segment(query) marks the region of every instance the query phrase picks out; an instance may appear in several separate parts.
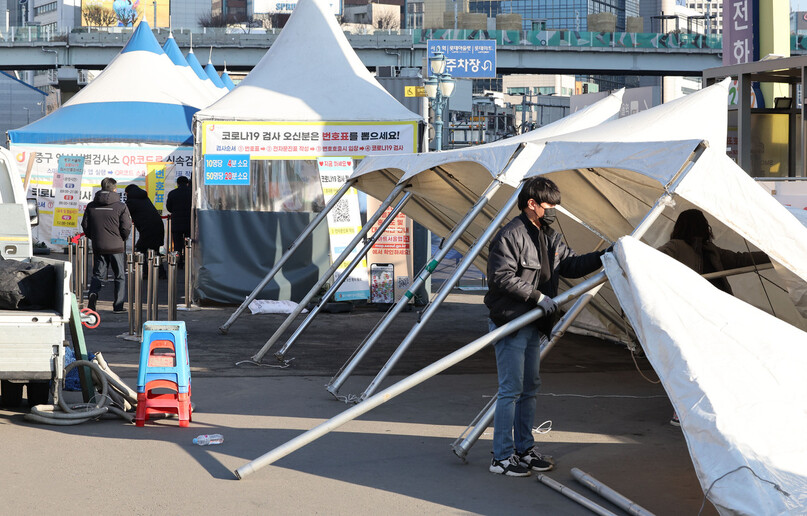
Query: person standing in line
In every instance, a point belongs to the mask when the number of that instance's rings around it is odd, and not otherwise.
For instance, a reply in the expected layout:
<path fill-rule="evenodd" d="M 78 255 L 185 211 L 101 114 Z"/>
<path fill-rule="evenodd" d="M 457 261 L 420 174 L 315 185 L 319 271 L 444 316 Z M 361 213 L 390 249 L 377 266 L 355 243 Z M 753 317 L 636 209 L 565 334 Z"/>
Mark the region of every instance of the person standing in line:
<path fill-rule="evenodd" d="M 164 244 L 165 232 L 161 216 L 149 198 L 146 191 L 134 184 L 130 184 L 125 188 L 126 198 L 125 204 L 129 210 L 133 223 L 138 232 L 138 238 L 135 244 L 135 250 L 140 253 L 147 254 L 149 249 L 154 250 L 156 255 L 160 255 L 160 247 Z M 161 262 L 158 276 L 162 279 L 167 277 L 165 266 Z"/>
<path fill-rule="evenodd" d="M 124 306 L 125 296 L 124 271 L 125 243 L 131 232 L 132 223 L 130 214 L 125 204 L 121 202 L 120 196 L 116 191 L 116 180 L 108 177 L 101 180 L 101 190 L 96 193 L 93 200 L 86 206 L 81 225 L 86 236 L 91 240 L 94 258 L 92 277 L 88 297 L 88 307 L 95 311 L 99 292 L 104 286 L 109 268 L 111 268 L 114 276 L 113 313 L 125 313 Z"/>
<path fill-rule="evenodd" d="M 184 176 L 177 177 L 177 188 L 168 193 L 166 200 L 166 209 L 171 213 L 172 221 L 171 235 L 174 247 L 174 251 L 178 253 L 179 258 L 178 262 L 180 267 L 184 267 L 185 255 L 184 257 L 185 243 L 185 238 L 190 236 L 190 219 L 192 203 L 192 193 L 190 185 L 190 180 Z"/>
<path fill-rule="evenodd" d="M 541 383 L 539 369 L 541 344 L 546 342 L 556 318 L 557 305 L 553 299 L 558 293 L 559 277 L 578 278 L 594 272 L 602 266 L 600 258 L 606 251 L 597 251 L 578 256 L 564 243 L 561 235 L 550 228 L 556 217 L 555 206 L 561 204 L 561 193 L 553 181 L 542 177 L 527 179 L 518 197 L 519 215 L 500 230 L 490 243 L 487 271 L 489 289 L 484 301 L 489 310 L 489 327 L 491 331 L 538 307 L 545 311 L 542 318 L 502 338 L 494 344 L 498 379 L 498 390 L 494 416 L 493 457 L 489 469 L 492 473 L 521 477 L 530 475 L 531 471 L 548 471 L 554 468 L 554 461 L 535 450 L 533 432 L 537 393 Z"/>
<path fill-rule="evenodd" d="M 714 238 L 712 229 L 703 213 L 697 209 L 689 209 L 680 213 L 674 225 L 669 241 L 657 250 L 684 264 L 699 274 L 704 274 L 750 266 L 770 263 L 770 258 L 763 251 L 751 252 L 735 252 L 720 248 L 713 243 Z M 716 288 L 733 295 L 728 279 L 724 277 L 709 279 Z M 679 416 L 675 412 L 669 423 L 674 426 L 680 426 Z"/>

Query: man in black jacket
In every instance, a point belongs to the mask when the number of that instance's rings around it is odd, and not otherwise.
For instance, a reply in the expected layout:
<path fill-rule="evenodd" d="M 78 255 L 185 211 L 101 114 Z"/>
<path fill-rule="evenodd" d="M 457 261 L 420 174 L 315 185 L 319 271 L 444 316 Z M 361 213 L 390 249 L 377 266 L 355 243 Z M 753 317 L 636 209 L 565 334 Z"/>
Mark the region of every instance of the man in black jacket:
<path fill-rule="evenodd" d="M 190 221 L 192 201 L 192 193 L 189 178 L 180 175 L 177 179 L 177 188 L 168 193 L 166 200 L 166 209 L 171 213 L 172 221 L 171 233 L 175 252 L 179 253 L 179 265 L 184 266 L 184 245 L 185 238 L 190 236 Z"/>
<path fill-rule="evenodd" d="M 561 203 L 561 195 L 555 183 L 543 177 L 527 179 L 518 198 L 518 207 L 522 212 L 498 232 L 490 243 L 487 272 L 489 288 L 484 300 L 489 310 L 489 326 L 491 330 L 513 320 L 539 306 L 544 309 L 544 317 L 497 341 L 495 347 L 499 387 L 494 417 L 493 456 L 490 472 L 512 476 L 529 476 L 530 470 L 549 471 L 555 464 L 535 450 L 532 429 L 540 380 L 539 371 L 540 347 L 551 331 L 557 306 L 553 299 L 558 293 L 559 276 L 578 278 L 595 271 L 601 266 L 602 250 L 578 256 L 563 243 L 562 236 L 549 227 L 555 220 L 555 206 Z"/>
<path fill-rule="evenodd" d="M 124 265 L 125 243 L 131 232 L 132 223 L 128 208 L 120 201 L 120 196 L 116 191 L 116 181 L 111 178 L 106 178 L 101 181 L 101 190 L 96 193 L 94 199 L 86 207 L 81 225 L 85 234 L 92 242 L 94 258 L 93 272 L 88 297 L 88 308 L 95 310 L 99 291 L 103 288 L 107 275 L 107 270 L 111 267 L 114 277 L 114 290 L 113 311 L 121 314 L 124 310 Z"/>
<path fill-rule="evenodd" d="M 129 211 L 134 225 L 138 232 L 138 238 L 135 244 L 135 250 L 140 253 L 147 254 L 150 249 L 155 251 L 156 256 L 160 254 L 160 248 L 164 243 L 165 231 L 161 216 L 149 198 L 146 191 L 134 184 L 130 184 L 125 188 L 126 198 L 126 205 Z M 167 277 L 163 263 L 160 264 L 159 277 L 163 279 Z"/>

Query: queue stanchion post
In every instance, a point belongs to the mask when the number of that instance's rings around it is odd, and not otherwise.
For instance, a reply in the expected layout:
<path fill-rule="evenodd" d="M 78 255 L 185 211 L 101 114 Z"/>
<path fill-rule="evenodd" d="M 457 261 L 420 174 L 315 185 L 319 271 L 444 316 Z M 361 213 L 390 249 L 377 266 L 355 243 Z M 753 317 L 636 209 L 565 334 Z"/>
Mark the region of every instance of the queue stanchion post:
<path fill-rule="evenodd" d="M 165 243 L 165 247 L 168 253 L 175 251 L 173 248 L 172 227 L 172 218 L 170 214 L 162 218 L 167 219 L 167 227 Z"/>
<path fill-rule="evenodd" d="M 152 308 L 153 320 L 159 320 L 159 276 L 161 260 L 161 255 L 157 252 L 155 252 L 152 261 L 152 267 L 150 271 L 149 281 L 151 282 L 152 296 L 152 301 L 153 305 Z"/>
<path fill-rule="evenodd" d="M 127 305 L 128 332 L 117 336 L 120 338 L 129 339 L 135 334 L 134 329 L 134 293 L 135 289 L 134 274 L 134 253 L 126 253 L 126 270 L 127 292 Z"/>
<path fill-rule="evenodd" d="M 75 251 L 74 249 L 75 245 L 71 240 L 68 244 L 68 262 L 70 263 L 72 272 L 69 285 L 72 293 L 76 294 L 77 290 L 76 285 L 76 279 L 77 269 L 75 261 Z"/>
<path fill-rule="evenodd" d="M 136 340 L 140 340 L 142 333 L 143 316 L 142 307 L 142 285 L 143 275 L 144 257 L 142 253 L 135 253 L 135 318 Z"/>
<path fill-rule="evenodd" d="M 150 321 L 154 320 L 152 309 L 152 296 L 153 298 L 151 267 L 154 255 L 154 251 L 150 249 L 147 254 L 145 264 L 146 272 L 146 320 Z"/>
<path fill-rule="evenodd" d="M 83 282 L 84 282 L 82 270 L 85 268 L 83 252 L 84 242 L 83 238 L 80 237 L 76 245 L 76 267 L 74 272 L 76 276 L 76 294 L 78 303 L 80 308 L 84 308 L 84 291 Z"/>
<path fill-rule="evenodd" d="M 186 311 L 196 311 L 201 309 L 197 306 L 192 305 L 192 278 L 193 256 L 193 246 L 191 238 L 186 237 L 184 240 L 184 273 L 185 282 L 184 284 L 185 306 L 178 306 L 177 310 Z"/>
<path fill-rule="evenodd" d="M 177 321 L 177 301 L 176 296 L 177 292 L 176 285 L 177 274 L 176 276 L 177 264 L 177 253 L 173 252 L 170 252 L 167 257 L 168 264 L 167 271 L 167 293 L 168 297 L 167 302 L 167 320 L 172 321 Z"/>

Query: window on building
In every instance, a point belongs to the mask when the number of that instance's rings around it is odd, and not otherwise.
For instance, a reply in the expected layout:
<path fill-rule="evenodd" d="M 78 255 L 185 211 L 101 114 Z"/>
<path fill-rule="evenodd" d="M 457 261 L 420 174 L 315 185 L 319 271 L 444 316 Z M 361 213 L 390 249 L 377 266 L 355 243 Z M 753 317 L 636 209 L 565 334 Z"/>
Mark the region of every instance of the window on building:
<path fill-rule="evenodd" d="M 507 89 L 507 94 L 510 95 L 525 95 L 529 94 L 529 88 L 527 87 L 512 87 Z"/>

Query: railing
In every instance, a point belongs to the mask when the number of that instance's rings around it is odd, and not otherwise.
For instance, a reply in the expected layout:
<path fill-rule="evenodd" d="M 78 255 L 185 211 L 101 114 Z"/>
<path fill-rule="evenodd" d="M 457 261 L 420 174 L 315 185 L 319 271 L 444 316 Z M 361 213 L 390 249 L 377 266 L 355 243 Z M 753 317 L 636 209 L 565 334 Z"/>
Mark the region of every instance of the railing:
<path fill-rule="evenodd" d="M 389 38 L 400 39 L 415 45 L 425 45 L 428 40 L 495 40 L 498 47 L 523 46 L 587 48 L 654 49 L 705 49 L 718 50 L 722 48 L 722 36 L 717 34 L 708 35 L 679 33 L 658 34 L 654 33 L 584 32 L 569 30 L 549 30 L 533 31 L 511 30 L 421 29 L 388 29 L 371 31 L 345 32 L 351 43 L 359 45 L 382 41 Z M 63 41 L 77 44 L 99 42 L 124 44 L 130 36 L 133 28 L 117 27 L 77 27 L 68 32 L 56 32 L 47 27 L 33 26 L 13 26 L 6 30 L 0 29 L 0 43 L 34 43 Z M 193 30 L 178 28 L 172 31 L 179 44 L 185 44 L 192 36 L 194 45 L 235 44 L 253 41 L 257 44 L 274 40 L 282 29 L 201 28 Z M 791 34 L 791 51 L 798 53 L 807 52 L 807 33 Z M 168 29 L 159 28 L 153 31 L 161 42 L 168 36 Z"/>

